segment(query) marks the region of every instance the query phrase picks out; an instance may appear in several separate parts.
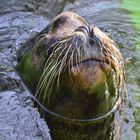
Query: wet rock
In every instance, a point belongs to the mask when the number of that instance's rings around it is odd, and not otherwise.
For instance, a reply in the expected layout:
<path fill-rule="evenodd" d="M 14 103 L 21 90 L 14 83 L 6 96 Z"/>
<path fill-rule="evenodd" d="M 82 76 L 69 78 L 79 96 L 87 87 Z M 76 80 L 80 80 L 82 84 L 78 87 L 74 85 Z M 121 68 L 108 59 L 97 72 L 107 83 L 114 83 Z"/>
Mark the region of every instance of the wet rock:
<path fill-rule="evenodd" d="M 0 7 L 1 11 L 0 14 L 4 14 L 13 12 L 17 11 L 28 12 L 32 12 L 37 14 L 42 15 L 48 18 L 51 18 L 55 16 L 61 12 L 62 12 L 63 9 L 67 3 L 72 3 L 76 0 L 23 0 L 25 1 L 21 0 L 13 0 L 9 1 L 5 0 L 0 0 Z"/>
<path fill-rule="evenodd" d="M 48 127 L 45 121 L 41 117 L 37 109 L 38 108 L 33 107 L 33 103 L 29 97 L 31 94 L 24 87 L 20 78 L 16 72 L 15 67 L 17 63 L 17 52 L 24 42 L 29 38 L 38 32 L 39 32 L 48 24 L 48 20 L 31 12 L 24 12 L 14 3 L 19 4 L 19 2 L 13 1 L 0 1 L 0 30 L 0 140 L 20 140 L 24 139 L 33 140 L 51 140 Z M 19 11 L 14 9 L 13 7 L 19 8 Z"/>
<path fill-rule="evenodd" d="M 0 125 L 0 139 L 3 140 L 26 140 L 50 140 L 49 130 L 44 120 L 45 119 L 40 118 L 40 114 L 39 114 L 37 109 L 32 107 L 33 106 L 26 105 L 24 97 L 25 98 L 27 99 L 26 102 L 31 102 L 30 98 L 26 98 L 29 97 L 22 94 L 22 96 L 17 95 L 20 94 L 13 91 L 6 91 L 0 93 Z M 24 107 L 23 105 L 24 103 Z"/>

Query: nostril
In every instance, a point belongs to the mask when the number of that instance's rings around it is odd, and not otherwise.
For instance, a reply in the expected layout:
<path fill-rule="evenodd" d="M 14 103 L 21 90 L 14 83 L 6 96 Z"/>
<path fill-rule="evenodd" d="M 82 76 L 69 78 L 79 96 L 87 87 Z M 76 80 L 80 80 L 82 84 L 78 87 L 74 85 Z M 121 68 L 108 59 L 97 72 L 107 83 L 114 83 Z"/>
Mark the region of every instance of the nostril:
<path fill-rule="evenodd" d="M 82 26 L 80 26 L 76 29 L 74 30 L 77 32 L 82 32 L 88 34 L 90 33 L 88 32 L 90 32 L 88 27 Z"/>
<path fill-rule="evenodd" d="M 89 30 L 89 40 L 90 44 L 94 44 L 95 40 L 95 35 L 93 30 L 93 26 L 91 26 Z"/>
<path fill-rule="evenodd" d="M 93 45 L 95 42 L 94 38 L 96 37 L 94 37 L 93 26 L 80 26 L 74 30 L 76 31 L 74 32 L 80 32 L 84 33 L 87 37 L 88 43 L 91 45 Z"/>

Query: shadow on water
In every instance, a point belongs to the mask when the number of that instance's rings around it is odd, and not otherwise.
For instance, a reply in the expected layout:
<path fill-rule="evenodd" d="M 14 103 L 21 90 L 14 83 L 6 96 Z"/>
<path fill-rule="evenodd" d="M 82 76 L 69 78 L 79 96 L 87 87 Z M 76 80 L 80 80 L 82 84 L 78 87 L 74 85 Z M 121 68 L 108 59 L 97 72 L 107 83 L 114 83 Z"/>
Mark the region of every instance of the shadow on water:
<path fill-rule="evenodd" d="M 20 48 L 21 44 L 25 42 L 28 38 L 41 31 L 48 23 L 48 19 L 50 19 L 59 13 L 62 9 L 67 10 L 75 11 L 86 19 L 90 22 L 98 26 L 108 34 L 116 41 L 120 48 L 125 58 L 132 57 L 131 61 L 126 65 L 127 77 L 127 88 L 128 92 L 127 99 L 126 110 L 122 127 L 121 132 L 121 140 L 140 140 L 140 134 L 140 91 L 140 40 L 139 36 L 140 32 L 140 21 L 139 17 L 140 13 L 140 4 L 139 0 L 133 0 L 135 1 L 127 0 L 116 0 L 112 1 L 108 0 L 105 1 L 101 0 L 92 0 L 84 1 L 80 0 L 63 2 L 64 1 L 46 0 L 39 1 L 37 0 L 33 1 L 27 0 L 24 1 L 20 0 L 13 0 L 9 1 L 5 0 L 1 0 L 0 3 L 0 91 L 1 89 L 0 98 L 0 139 L 35 139 L 50 139 L 48 132 L 49 131 L 43 120 L 41 119 L 37 109 L 32 106 L 32 103 L 29 97 L 30 96 L 27 90 L 22 86 L 22 82 L 20 78 L 14 69 L 17 63 L 17 57 L 16 51 Z M 70 125 L 63 124 L 63 119 L 60 126 L 56 118 L 55 123 L 59 129 L 65 129 Z M 86 126 L 87 130 L 91 133 L 93 132 L 94 126 L 90 127 Z M 79 122 L 74 128 L 78 134 L 78 129 L 80 125 Z M 74 131 L 70 130 L 69 136 L 71 135 Z M 102 129 L 106 129 L 106 126 L 103 126 Z M 55 134 L 58 133 L 55 129 Z M 51 120 L 47 122 L 50 124 Z M 73 124 L 70 122 L 71 126 Z M 51 130 L 51 124 L 50 127 Z"/>

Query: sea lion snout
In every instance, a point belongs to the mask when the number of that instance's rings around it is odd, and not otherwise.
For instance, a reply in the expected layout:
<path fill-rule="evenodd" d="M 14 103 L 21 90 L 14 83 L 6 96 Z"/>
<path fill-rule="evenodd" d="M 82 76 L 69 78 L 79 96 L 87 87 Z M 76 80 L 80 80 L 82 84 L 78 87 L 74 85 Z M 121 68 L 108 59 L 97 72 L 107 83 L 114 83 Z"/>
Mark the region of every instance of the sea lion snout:
<path fill-rule="evenodd" d="M 77 31 L 82 32 L 88 35 L 89 35 L 90 31 L 89 27 L 83 26 L 79 26 L 79 27 L 75 29 L 75 33 Z"/>

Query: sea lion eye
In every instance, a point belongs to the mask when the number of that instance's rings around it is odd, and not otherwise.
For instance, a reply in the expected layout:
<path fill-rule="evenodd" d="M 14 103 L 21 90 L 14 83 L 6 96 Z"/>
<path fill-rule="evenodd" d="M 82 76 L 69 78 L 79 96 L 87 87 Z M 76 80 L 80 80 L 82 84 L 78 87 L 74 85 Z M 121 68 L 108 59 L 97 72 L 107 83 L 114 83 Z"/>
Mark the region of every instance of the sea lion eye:
<path fill-rule="evenodd" d="M 44 52 L 45 48 L 45 46 L 41 44 L 38 46 L 38 48 L 36 52 L 39 56 L 40 55 Z"/>
<path fill-rule="evenodd" d="M 58 29 L 63 25 L 64 25 L 67 20 L 67 18 L 68 17 L 65 16 L 61 17 L 55 20 L 51 26 L 51 31 L 54 32 Z"/>

